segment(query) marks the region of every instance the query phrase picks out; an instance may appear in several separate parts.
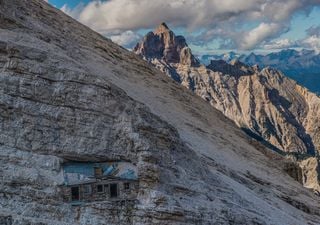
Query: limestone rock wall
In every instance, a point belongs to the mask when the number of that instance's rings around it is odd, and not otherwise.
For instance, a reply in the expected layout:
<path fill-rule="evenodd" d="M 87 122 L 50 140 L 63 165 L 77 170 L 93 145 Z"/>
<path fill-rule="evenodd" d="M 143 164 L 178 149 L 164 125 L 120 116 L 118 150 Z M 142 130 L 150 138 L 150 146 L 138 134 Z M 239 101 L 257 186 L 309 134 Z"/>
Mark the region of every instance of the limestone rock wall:
<path fill-rule="evenodd" d="M 302 170 L 303 176 L 303 182 L 304 186 L 314 190 L 317 195 L 320 195 L 320 187 L 319 183 L 320 179 L 320 174 L 319 159 L 315 157 L 309 157 L 311 158 L 304 159 L 299 161 L 299 164 Z"/>
<path fill-rule="evenodd" d="M 25 225 L 30 224 L 45 225 L 90 224 L 94 225 L 111 224 L 153 224 L 160 225 L 205 224 L 317 224 L 320 219 L 319 199 L 289 176 L 273 161 L 260 152 L 240 130 L 219 112 L 189 91 L 181 87 L 136 56 L 82 25 L 40 0 L 0 0 L 0 193 L 0 223 Z M 130 162 L 137 166 L 139 187 L 137 199 L 130 201 L 100 201 L 74 206 L 63 201 L 59 186 L 63 181 L 61 164 L 68 160 L 91 162 L 120 161 Z"/>
<path fill-rule="evenodd" d="M 213 61 L 206 67 L 197 65 L 190 63 L 190 59 L 194 58 L 190 50 L 185 50 L 181 51 L 181 55 L 185 55 L 188 60 L 178 61 L 155 59 L 150 52 L 152 51 L 151 46 L 149 53 L 145 54 L 141 50 L 141 46 L 153 44 L 143 41 L 133 50 L 136 54 L 141 55 L 175 80 L 207 101 L 214 107 L 222 112 L 239 126 L 249 131 L 252 135 L 263 139 L 282 151 L 289 152 L 294 152 L 307 153 L 311 155 L 318 155 L 320 150 L 320 128 L 319 116 L 320 114 L 320 98 L 306 89 L 300 86 L 292 80 L 286 77 L 279 71 L 269 68 L 260 69 L 256 66 L 248 66 L 236 60 L 232 61 L 230 64 L 223 61 L 224 60 Z M 174 33 L 167 26 L 166 29 L 158 29 L 157 35 L 166 33 L 170 33 L 170 39 L 174 39 Z M 161 43 L 161 38 L 157 42 Z"/>

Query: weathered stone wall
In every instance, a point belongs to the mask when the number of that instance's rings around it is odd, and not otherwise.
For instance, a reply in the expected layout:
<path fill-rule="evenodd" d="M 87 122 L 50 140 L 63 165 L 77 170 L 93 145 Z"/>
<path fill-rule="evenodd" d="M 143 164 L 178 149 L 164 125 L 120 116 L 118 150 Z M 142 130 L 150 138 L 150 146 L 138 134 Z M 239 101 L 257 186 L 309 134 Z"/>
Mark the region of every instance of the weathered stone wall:
<path fill-rule="evenodd" d="M 79 195 L 79 202 L 81 203 L 101 201 L 111 200 L 115 201 L 119 200 L 136 200 L 139 190 L 139 185 L 138 181 L 122 180 L 104 180 L 86 184 L 71 185 L 65 186 L 64 185 L 60 186 L 60 192 L 66 202 L 72 202 L 71 189 L 73 187 L 78 187 L 80 192 Z M 117 184 L 117 197 L 111 197 L 109 184 Z M 85 193 L 85 185 L 90 186 L 91 190 L 89 193 Z M 98 184 L 103 186 L 103 192 L 98 192 L 97 188 Z M 129 183 L 129 189 L 125 189 L 124 184 Z"/>

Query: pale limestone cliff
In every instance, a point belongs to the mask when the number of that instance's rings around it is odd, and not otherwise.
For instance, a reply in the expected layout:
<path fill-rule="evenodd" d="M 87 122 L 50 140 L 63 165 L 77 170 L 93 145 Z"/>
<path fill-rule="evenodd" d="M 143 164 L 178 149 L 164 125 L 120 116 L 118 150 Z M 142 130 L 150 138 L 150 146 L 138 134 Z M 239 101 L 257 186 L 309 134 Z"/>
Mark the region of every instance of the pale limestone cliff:
<path fill-rule="evenodd" d="M 313 189 L 317 195 L 320 195 L 320 187 L 319 182 L 320 178 L 320 174 L 319 159 L 318 159 L 314 157 L 309 157 L 311 158 L 304 159 L 299 161 L 299 166 L 301 167 L 302 171 L 303 185 L 308 188 Z"/>
<path fill-rule="evenodd" d="M 285 225 L 318 224 L 320 220 L 319 198 L 284 172 L 280 164 L 282 158 L 248 138 L 228 119 L 200 98 L 171 80 L 132 53 L 118 46 L 40 0 L 0 0 L 0 198 L 0 223 L 8 225 L 56 225 L 151 224 L 160 225 L 205 224 L 247 224 L 274 224 Z M 60 187 L 63 183 L 63 163 L 69 160 L 79 162 L 124 161 L 137 165 L 139 188 L 136 200 L 86 202 L 76 205 L 63 201 Z"/>
<path fill-rule="evenodd" d="M 213 61 L 206 67 L 202 65 L 189 63 L 182 63 L 175 60 L 171 60 L 166 57 L 164 53 L 159 52 L 156 58 L 152 52 L 152 44 L 159 45 L 166 45 L 169 38 L 172 46 L 176 46 L 174 33 L 166 25 L 166 29 L 157 29 L 156 36 L 171 36 L 166 39 L 159 38 L 153 42 L 145 42 L 146 38 L 134 49 L 135 53 L 142 56 L 171 77 L 210 103 L 214 107 L 222 112 L 239 126 L 255 137 L 261 138 L 281 150 L 287 152 L 299 152 L 314 155 L 320 151 L 320 98 L 306 89 L 298 85 L 292 80 L 286 77 L 279 71 L 269 68 L 260 69 L 256 66 L 250 67 L 236 60 L 233 61 L 229 64 L 222 60 Z M 183 49 L 179 51 L 181 55 L 187 55 L 187 59 L 193 59 L 192 53 L 188 49 L 188 55 Z M 149 51 L 145 55 L 142 46 L 148 46 Z"/>

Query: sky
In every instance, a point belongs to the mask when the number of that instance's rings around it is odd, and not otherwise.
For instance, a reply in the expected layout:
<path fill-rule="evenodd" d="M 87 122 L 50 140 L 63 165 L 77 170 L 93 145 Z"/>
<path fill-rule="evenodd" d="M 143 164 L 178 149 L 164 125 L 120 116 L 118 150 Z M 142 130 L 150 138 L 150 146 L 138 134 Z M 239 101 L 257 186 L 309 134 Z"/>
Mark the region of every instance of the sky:
<path fill-rule="evenodd" d="M 150 30 L 154 30 L 161 22 L 165 22 L 177 34 L 185 36 L 189 45 L 196 54 L 207 54 L 231 51 L 244 52 L 268 52 L 291 48 L 299 49 L 306 48 L 320 52 L 320 0 L 201 0 L 46 0 L 51 4 L 86 25 L 117 43 L 127 48 L 131 48 Z"/>

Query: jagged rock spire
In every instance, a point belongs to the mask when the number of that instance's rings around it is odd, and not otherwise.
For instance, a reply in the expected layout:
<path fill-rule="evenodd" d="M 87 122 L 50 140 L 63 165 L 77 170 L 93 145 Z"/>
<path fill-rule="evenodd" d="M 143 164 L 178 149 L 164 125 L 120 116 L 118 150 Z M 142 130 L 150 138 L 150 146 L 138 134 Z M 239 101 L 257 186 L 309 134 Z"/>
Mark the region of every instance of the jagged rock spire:
<path fill-rule="evenodd" d="M 166 32 L 170 32 L 171 31 L 165 22 L 163 22 L 155 29 L 154 33 L 157 34 L 158 34 Z"/>
<path fill-rule="evenodd" d="M 185 65 L 190 65 L 195 66 L 199 65 L 198 60 L 194 57 L 183 36 L 176 36 L 173 31 L 170 30 L 166 23 L 162 22 L 153 32 L 149 32 L 143 39 L 140 43 L 138 43 L 134 49 L 134 52 L 139 55 L 148 60 L 151 60 L 155 58 L 159 59 L 164 60 L 168 63 L 179 63 Z"/>

